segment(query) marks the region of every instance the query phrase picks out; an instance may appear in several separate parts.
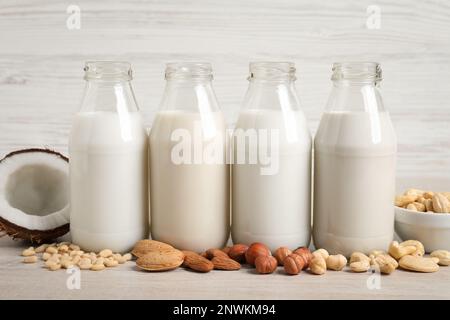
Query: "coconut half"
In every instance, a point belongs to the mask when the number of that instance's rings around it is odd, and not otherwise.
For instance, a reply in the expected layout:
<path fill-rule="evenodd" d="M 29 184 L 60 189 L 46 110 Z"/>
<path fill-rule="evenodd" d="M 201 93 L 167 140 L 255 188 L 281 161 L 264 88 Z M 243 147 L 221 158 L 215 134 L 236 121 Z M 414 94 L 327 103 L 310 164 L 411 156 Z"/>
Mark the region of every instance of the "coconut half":
<path fill-rule="evenodd" d="M 68 158 L 54 151 L 46 149 L 25 149 L 12 152 L 5 156 L 0 162 L 0 234 L 26 240 L 35 243 L 47 242 L 66 234 L 69 230 L 69 173 Z"/>

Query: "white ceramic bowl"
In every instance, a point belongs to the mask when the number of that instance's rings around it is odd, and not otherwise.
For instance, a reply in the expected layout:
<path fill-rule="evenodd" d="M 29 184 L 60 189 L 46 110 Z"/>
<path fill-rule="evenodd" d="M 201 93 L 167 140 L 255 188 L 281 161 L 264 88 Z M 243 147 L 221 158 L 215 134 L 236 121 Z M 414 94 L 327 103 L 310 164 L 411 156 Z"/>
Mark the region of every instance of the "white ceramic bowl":
<path fill-rule="evenodd" d="M 426 252 L 431 252 L 435 250 L 450 250 L 450 214 L 442 214 L 417 212 L 398 207 L 395 207 L 395 229 L 398 236 L 403 240 L 418 240 L 423 243 Z"/>

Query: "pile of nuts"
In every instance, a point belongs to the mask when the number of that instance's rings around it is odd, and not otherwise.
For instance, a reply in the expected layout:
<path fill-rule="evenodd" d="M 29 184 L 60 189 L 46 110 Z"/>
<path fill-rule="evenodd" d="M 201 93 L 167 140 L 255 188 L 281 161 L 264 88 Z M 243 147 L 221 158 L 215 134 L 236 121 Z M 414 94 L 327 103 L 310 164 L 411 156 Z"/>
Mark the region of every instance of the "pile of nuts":
<path fill-rule="evenodd" d="M 282 266 L 287 275 L 296 275 L 307 269 L 311 274 L 320 275 L 325 274 L 327 270 L 342 271 L 347 265 L 347 258 L 341 254 L 331 255 L 323 248 L 312 252 L 307 247 L 300 247 L 292 251 L 286 247 L 280 247 L 273 254 L 267 246 L 261 243 L 254 243 L 249 246 L 242 244 L 236 244 L 230 247 L 219 249 L 213 248 L 201 253 L 185 250 L 179 250 L 168 244 L 153 240 L 139 240 L 131 253 L 123 255 L 104 249 L 98 253 L 82 251 L 79 246 L 66 242 L 42 245 L 36 248 L 30 247 L 22 252 L 23 263 L 36 263 L 40 253 L 46 268 L 53 271 L 63 268 L 67 269 L 76 266 L 83 270 L 101 271 L 109 267 L 113 267 L 131 260 L 133 255 L 137 258 L 136 263 L 138 268 L 148 271 L 162 271 L 173 270 L 181 266 L 187 269 L 203 273 L 218 270 L 232 271 L 241 269 L 241 264 L 247 264 L 255 268 L 258 274 L 270 274 L 276 271 L 278 266 Z M 450 266 L 450 252 L 445 250 L 438 250 L 431 253 L 429 257 L 424 257 L 425 252 L 423 244 L 415 240 L 409 240 L 400 243 L 393 241 L 390 245 L 388 251 L 374 250 L 367 255 L 360 252 L 355 252 L 351 255 L 348 265 L 350 270 L 357 273 L 366 272 L 375 267 L 383 274 L 390 274 L 398 268 L 418 272 L 435 272 L 439 270 L 439 266 Z"/>
<path fill-rule="evenodd" d="M 450 213 L 450 192 L 441 192 L 425 191 L 417 189 L 409 189 L 403 193 L 405 194 L 396 197 L 395 201 L 395 205 L 406 209 L 419 212 L 440 213 Z"/>
<path fill-rule="evenodd" d="M 23 258 L 23 263 L 35 263 L 39 260 L 37 254 L 41 254 L 41 259 L 45 262 L 45 266 L 48 270 L 55 271 L 61 269 L 61 268 L 68 269 L 76 266 L 83 270 L 101 271 L 108 267 L 115 267 L 133 259 L 130 253 L 122 255 L 118 253 L 114 253 L 108 249 L 104 249 L 98 253 L 82 251 L 79 246 L 68 242 L 60 242 L 62 243 L 44 244 L 36 248 L 32 247 L 25 249 L 22 253 Z"/>
<path fill-rule="evenodd" d="M 240 269 L 242 264 L 247 264 L 254 267 L 259 274 L 270 274 L 276 271 L 278 266 L 282 266 L 287 275 L 296 275 L 307 269 L 311 274 L 322 275 L 328 270 L 341 271 L 347 266 L 347 258 L 341 254 L 331 255 L 324 249 L 319 249 L 313 252 L 303 246 L 292 251 L 286 247 L 281 247 L 276 250 L 273 255 L 267 246 L 261 243 L 254 243 L 249 246 L 242 244 L 238 244 L 221 249 L 209 249 L 201 254 L 191 251 L 179 250 L 165 243 L 153 240 L 140 240 L 131 253 L 137 257 L 136 265 L 141 269 L 148 271 L 157 271 L 172 270 L 181 266 L 199 272 L 208 272 L 214 269 L 230 271 Z M 372 251 L 369 255 L 359 252 L 355 252 L 351 255 L 348 265 L 350 270 L 357 273 L 366 272 L 375 267 L 383 274 L 390 274 L 398 268 L 418 272 L 437 272 L 440 266 L 450 266 L 450 252 L 445 250 L 438 250 L 431 253 L 430 257 L 424 257 L 425 250 L 421 242 L 414 240 L 409 240 L 401 243 L 393 241 L 390 246 L 388 252 L 377 250 Z"/>

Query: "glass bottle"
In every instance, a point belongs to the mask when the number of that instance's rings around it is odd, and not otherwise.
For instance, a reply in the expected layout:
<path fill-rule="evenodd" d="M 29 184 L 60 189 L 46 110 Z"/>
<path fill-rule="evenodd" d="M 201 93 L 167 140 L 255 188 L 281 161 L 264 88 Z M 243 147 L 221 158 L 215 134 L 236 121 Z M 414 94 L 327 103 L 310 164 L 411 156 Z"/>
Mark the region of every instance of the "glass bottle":
<path fill-rule="evenodd" d="M 166 68 L 165 77 L 167 81 L 160 108 L 155 118 L 150 134 L 150 164 L 151 220 L 151 233 L 153 239 L 168 243 L 180 249 L 186 249 L 200 252 L 210 248 L 222 248 L 229 238 L 229 166 L 226 162 L 227 147 L 226 128 L 224 117 L 219 107 L 212 85 L 212 69 L 209 63 L 195 63 L 169 63 Z"/>
<path fill-rule="evenodd" d="M 116 252 L 128 252 L 138 240 L 148 237 L 148 151 L 147 136 L 131 85 L 132 73 L 130 64 L 126 62 L 102 61 L 86 62 L 85 69 L 86 87 L 81 109 L 74 117 L 69 142 L 70 164 L 70 188 L 71 212 L 70 221 L 72 241 L 81 246 L 83 250 L 96 251 L 108 248 Z"/>
<path fill-rule="evenodd" d="M 396 152 L 396 136 L 388 113 L 384 108 L 378 86 L 381 80 L 381 69 L 379 64 L 374 62 L 348 62 L 333 64 L 333 88 L 315 138 L 315 158 L 313 237 L 315 246 L 327 249 L 331 254 L 340 253 L 347 256 L 356 251 L 367 253 L 374 249 L 387 249 L 393 238 L 394 228 L 394 211 Z"/>
<path fill-rule="evenodd" d="M 294 249 L 300 246 L 309 246 L 311 234 L 310 190 L 311 186 L 311 139 L 306 120 L 300 105 L 294 85 L 295 77 L 295 68 L 292 62 L 256 62 L 250 64 L 249 87 L 233 135 L 232 200 L 232 238 L 234 243 L 244 243 L 261 242 L 267 244 L 272 251 L 283 245 Z"/>

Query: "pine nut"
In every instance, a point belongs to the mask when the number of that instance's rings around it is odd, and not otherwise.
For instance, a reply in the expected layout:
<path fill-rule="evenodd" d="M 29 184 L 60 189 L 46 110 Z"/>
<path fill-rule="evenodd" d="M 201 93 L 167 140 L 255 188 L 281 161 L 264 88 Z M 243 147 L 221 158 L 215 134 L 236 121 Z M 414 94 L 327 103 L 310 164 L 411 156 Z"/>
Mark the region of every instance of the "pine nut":
<path fill-rule="evenodd" d="M 28 247 L 30 248 L 26 249 L 22 252 L 22 256 L 26 257 L 35 255 L 35 251 L 33 247 Z"/>
<path fill-rule="evenodd" d="M 99 253 L 100 257 L 107 258 L 111 256 L 112 256 L 113 252 L 109 249 L 105 249 L 103 250 Z"/>

